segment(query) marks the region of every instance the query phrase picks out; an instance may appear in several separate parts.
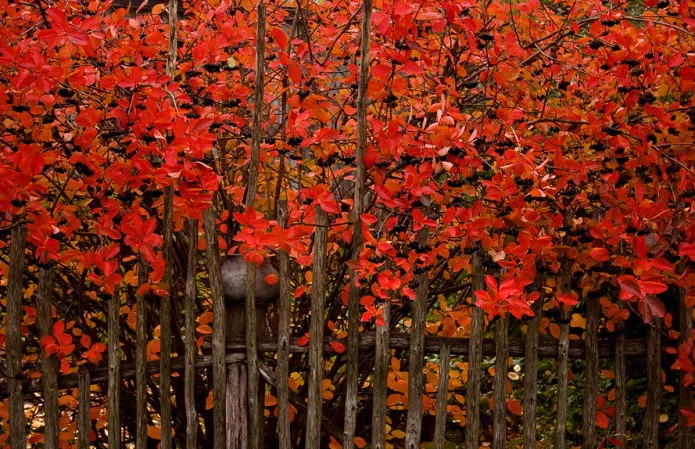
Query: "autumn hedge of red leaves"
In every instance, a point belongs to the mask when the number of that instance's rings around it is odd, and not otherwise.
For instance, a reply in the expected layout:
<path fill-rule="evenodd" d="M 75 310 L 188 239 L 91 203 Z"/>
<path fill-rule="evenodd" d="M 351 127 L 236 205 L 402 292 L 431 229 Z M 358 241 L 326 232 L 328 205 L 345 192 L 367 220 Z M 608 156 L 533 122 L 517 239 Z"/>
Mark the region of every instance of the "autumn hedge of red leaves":
<path fill-rule="evenodd" d="M 416 274 L 429 270 L 433 288 L 466 284 L 474 251 L 486 254 L 487 290 L 476 292 L 474 300 L 491 317 L 507 311 L 517 318 L 531 314 L 529 304 L 539 296 L 532 285 L 538 270 L 545 273 L 548 308 L 581 309 L 584 298 L 600 296 L 605 330 L 636 315 L 648 323 L 661 318 L 677 361 L 667 369 L 685 370 L 687 386 L 695 382 L 695 336 L 678 334 L 678 289 L 684 292 L 689 315 L 695 302 L 694 139 L 695 121 L 695 8 L 689 1 L 534 1 L 509 2 L 385 0 L 374 2 L 368 111 L 369 145 L 365 160 L 371 197 L 362 221 L 366 244 L 360 256 L 347 265 L 360 271 L 364 325 L 379 319 L 385 298 L 405 303 L 414 296 Z M 352 231 L 350 182 L 355 162 L 360 2 L 268 2 L 265 102 L 260 188 L 255 210 L 242 209 L 250 144 L 254 63 L 255 5 L 224 0 L 186 2 L 179 26 L 178 63 L 174 80 L 165 75 L 169 36 L 163 5 L 135 17 L 104 2 L 75 0 L 20 2 L 0 0 L 0 152 L 0 221 L 3 283 L 7 278 L 9 228 L 25 221 L 31 250 L 24 327 L 30 346 L 38 347 L 33 294 L 37 266 L 54 263 L 56 271 L 56 334 L 40 340 L 61 358 L 63 372 L 75 371 L 80 364 L 102 364 L 105 301 L 118 285 L 137 286 L 134 263 L 139 252 L 152 268 L 147 290 L 164 295 L 161 223 L 164 185 L 175 186 L 175 227 L 180 232 L 188 217 L 200 217 L 217 191 L 224 201 L 220 231 L 224 250 L 238 250 L 257 261 L 282 248 L 305 270 L 308 266 L 316 205 L 330 214 L 330 265 L 343 276 L 332 280 L 347 298 L 345 270 Z M 427 329 L 444 335 L 466 335 L 461 310 L 437 305 L 439 321 Z M 273 219 L 277 194 L 289 200 L 291 227 L 282 230 Z M 572 261 L 572 292 L 560 292 L 558 276 L 565 256 Z M 36 369 L 36 350 L 24 362 L 30 378 Z M 298 299 L 309 286 L 296 284 Z M 683 410 L 694 425 L 695 411 Z M 426 230 L 426 243 L 416 240 Z"/>

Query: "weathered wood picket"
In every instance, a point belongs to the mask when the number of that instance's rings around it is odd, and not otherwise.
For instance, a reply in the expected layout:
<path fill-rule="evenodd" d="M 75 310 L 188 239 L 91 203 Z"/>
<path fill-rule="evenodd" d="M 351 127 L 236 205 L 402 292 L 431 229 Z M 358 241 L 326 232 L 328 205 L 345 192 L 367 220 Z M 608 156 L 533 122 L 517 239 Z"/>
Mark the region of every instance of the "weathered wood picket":
<path fill-rule="evenodd" d="M 436 449 L 445 447 L 447 432 L 448 374 L 452 355 L 469 362 L 468 398 L 480 392 L 480 382 L 485 376 L 480 368 L 483 358 L 495 357 L 494 394 L 494 447 L 507 447 L 506 379 L 508 357 L 525 358 L 527 367 L 524 397 L 524 447 L 536 447 L 535 434 L 526 427 L 535 426 L 536 368 L 539 358 L 553 357 L 565 362 L 558 365 L 558 373 L 566 369 L 570 360 L 585 360 L 585 398 L 584 408 L 584 448 L 592 448 L 600 444 L 591 426 L 595 427 L 595 418 L 587 418 L 586 413 L 595 413 L 600 359 L 615 361 L 617 393 L 615 439 L 623 439 L 626 413 L 626 361 L 630 358 L 646 359 L 648 384 L 659 386 L 663 351 L 659 327 L 647 327 L 647 339 L 630 339 L 600 340 L 589 335 L 582 341 L 539 339 L 537 331 L 537 317 L 527 321 L 528 330 L 525 338 L 508 336 L 513 321 L 506 317 L 494 321 L 494 339 L 483 339 L 486 329 L 483 317 L 472 329 L 470 339 L 427 336 L 424 329 L 428 292 L 427 278 L 424 274 L 413 305 L 411 333 L 404 334 L 385 327 L 357 336 L 358 352 L 375 351 L 371 435 L 373 447 L 385 447 L 385 435 L 388 359 L 399 351 L 407 350 L 410 373 L 405 447 L 416 448 L 421 444 L 423 381 L 423 360 L 433 357 L 438 360 L 440 375 L 436 398 L 437 417 L 433 442 Z M 281 447 L 294 447 L 291 438 L 289 412 L 291 406 L 306 416 L 306 446 L 315 448 L 324 447 L 327 435 L 346 445 L 340 425 L 332 417 L 322 416 L 321 386 L 324 374 L 323 354 L 331 351 L 329 343 L 321 338 L 324 324 L 321 312 L 325 294 L 318 284 L 323 282 L 321 259 L 326 257 L 325 236 L 316 239 L 312 321 L 312 334 L 320 337 L 311 340 L 309 346 L 300 346 L 289 334 L 289 281 L 291 269 L 286 256 L 280 257 L 280 316 L 276 336 L 257 337 L 256 348 L 259 357 L 252 362 L 268 386 L 265 391 L 278 391 L 278 415 L 277 431 Z M 9 390 L 13 406 L 10 417 L 13 424 L 10 440 L 13 448 L 25 447 L 23 412 L 19 413 L 31 393 L 42 391 L 46 414 L 55 413 L 56 406 L 50 396 L 68 388 L 78 388 L 77 434 L 78 448 L 92 447 L 89 438 L 92 423 L 89 418 L 90 387 L 108 382 L 109 426 L 109 446 L 118 447 L 124 441 L 117 408 L 121 402 L 119 387 L 128 378 L 152 380 L 152 376 L 161 372 L 161 363 L 153 362 L 119 366 L 120 354 L 112 352 L 108 370 L 58 376 L 49 362 L 42 366 L 45 382 L 23 383 L 16 380 Z M 186 382 L 185 415 L 186 439 L 177 440 L 188 448 L 201 447 L 196 444 L 198 409 L 194 397 L 194 372 L 216 366 L 215 344 L 204 346 L 214 354 L 195 357 L 195 341 L 188 328 L 185 357 L 171 357 L 171 371 L 183 374 Z M 263 447 L 258 439 L 266 432 L 267 421 L 259 413 L 253 425 L 250 406 L 247 412 L 214 420 L 213 438 L 220 447 Z M 288 358 L 309 352 L 309 403 L 288 388 Z M 649 388 L 644 416 L 645 448 L 659 448 L 660 388 Z M 246 339 L 237 329 L 235 336 L 222 345 L 221 357 L 222 379 L 227 379 L 227 367 L 244 363 L 246 373 L 250 372 Z M 479 447 L 480 410 L 478 401 L 469 401 L 466 429 L 469 447 Z M 14 254 L 11 283 L 12 298 L 22 294 L 22 287 L 15 284 L 22 271 L 20 251 L 24 247 L 21 229 L 13 234 Z M 594 306 L 588 304 L 587 332 L 596 331 Z M 192 310 L 195 288 L 190 282 L 186 294 L 188 312 Z M 473 282 L 479 284 L 484 273 L 480 264 L 474 264 Z M 49 289 L 50 269 L 42 274 L 41 292 Z M 110 321 L 116 319 L 113 305 L 119 302 L 119 291 L 109 303 Z M 557 414 L 556 429 L 567 428 L 566 415 Z M 679 438 L 677 448 L 688 449 L 692 441 L 687 438 Z M 151 422 L 152 411 L 144 411 L 141 417 L 144 426 Z M 276 369 L 266 364 L 273 360 L 272 353 L 278 353 Z M 251 397 L 235 390 L 231 397 L 247 397 L 247 407 Z M 558 444 L 566 444 L 566 435 L 557 432 Z M 249 433 L 247 435 L 230 435 L 230 428 Z M 281 220 L 285 220 L 285 206 L 281 204 L 279 211 Z M 326 217 L 319 212 L 318 222 L 325 227 Z M 188 262 L 195 262 L 195 251 L 189 251 Z M 147 447 L 146 435 L 136 446 Z M 46 425 L 46 441 L 53 430 Z M 235 388 L 244 387 L 243 382 L 236 381 Z M 544 282 L 539 274 L 537 287 Z M 221 397 L 231 398 L 229 390 Z M 144 390 L 143 400 L 150 395 Z M 189 280 L 195 275 L 189 270 Z M 8 320 L 18 320 L 13 314 Z"/>

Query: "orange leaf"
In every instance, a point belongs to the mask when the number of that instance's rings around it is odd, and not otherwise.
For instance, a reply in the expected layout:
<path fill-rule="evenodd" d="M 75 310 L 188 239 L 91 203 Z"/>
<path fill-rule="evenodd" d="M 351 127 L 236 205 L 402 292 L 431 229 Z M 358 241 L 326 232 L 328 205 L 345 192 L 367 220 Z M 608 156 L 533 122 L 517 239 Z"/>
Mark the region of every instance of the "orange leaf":
<path fill-rule="evenodd" d="M 158 440 L 162 439 L 161 438 L 161 428 L 158 426 L 148 426 L 147 430 L 147 434 L 150 438 Z"/>
<path fill-rule="evenodd" d="M 507 400 L 507 409 L 512 413 L 518 416 L 522 416 L 522 409 L 520 401 L 511 398 Z"/>
<path fill-rule="evenodd" d="M 264 277 L 264 282 L 269 285 L 273 285 L 277 283 L 279 280 L 279 278 L 277 274 L 269 274 Z"/>
<path fill-rule="evenodd" d="M 366 447 L 366 442 L 363 438 L 359 437 L 355 437 L 354 440 L 353 439 L 355 445 L 360 449 Z"/>
<path fill-rule="evenodd" d="M 199 326 L 196 329 L 197 332 L 203 334 L 211 334 L 213 333 L 213 329 L 208 325 L 207 324 L 203 324 Z"/>

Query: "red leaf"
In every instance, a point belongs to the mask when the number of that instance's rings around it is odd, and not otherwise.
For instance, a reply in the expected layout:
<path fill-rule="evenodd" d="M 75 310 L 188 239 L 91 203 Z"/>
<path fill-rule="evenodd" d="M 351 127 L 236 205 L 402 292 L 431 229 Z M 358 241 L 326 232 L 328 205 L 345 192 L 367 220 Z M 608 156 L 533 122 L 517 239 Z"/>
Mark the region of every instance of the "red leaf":
<path fill-rule="evenodd" d="M 618 277 L 617 279 L 622 289 L 622 292 L 627 294 L 629 296 L 626 298 L 620 298 L 623 299 L 629 299 L 629 297 L 635 297 L 642 298 L 642 292 L 638 283 L 636 279 L 632 276 L 627 275 L 623 275 Z"/>
<path fill-rule="evenodd" d="M 287 51 L 288 39 L 284 32 L 279 28 L 275 27 L 270 30 L 270 34 L 279 47 L 283 51 Z"/>
<path fill-rule="evenodd" d="M 610 260 L 610 256 L 608 250 L 604 248 L 593 248 L 590 252 L 590 256 L 597 261 L 601 262 Z"/>
<path fill-rule="evenodd" d="M 597 411 L 596 414 L 596 422 L 598 426 L 602 429 L 606 429 L 608 428 L 610 424 L 610 420 L 608 416 L 604 413 L 601 411 Z"/>
<path fill-rule="evenodd" d="M 291 60 L 290 59 L 288 66 L 288 72 L 289 76 L 294 83 L 300 83 L 302 78 L 302 72 L 301 68 L 295 61 Z"/>
<path fill-rule="evenodd" d="M 307 331 L 302 337 L 298 338 L 297 343 L 297 345 L 302 346 L 304 346 L 308 344 L 310 340 L 310 335 Z"/>
<path fill-rule="evenodd" d="M 335 341 L 334 341 L 330 343 L 331 348 L 337 353 L 341 354 L 345 351 L 345 347 L 344 346 L 341 342 Z"/>
<path fill-rule="evenodd" d="M 645 281 L 639 280 L 638 283 L 640 288 L 643 293 L 648 294 L 657 294 L 662 293 L 668 289 L 667 285 L 660 282 L 652 281 Z"/>
<path fill-rule="evenodd" d="M 557 299 L 561 303 L 571 306 L 578 304 L 578 298 L 576 294 L 572 293 L 564 293 L 566 294 L 559 295 Z"/>

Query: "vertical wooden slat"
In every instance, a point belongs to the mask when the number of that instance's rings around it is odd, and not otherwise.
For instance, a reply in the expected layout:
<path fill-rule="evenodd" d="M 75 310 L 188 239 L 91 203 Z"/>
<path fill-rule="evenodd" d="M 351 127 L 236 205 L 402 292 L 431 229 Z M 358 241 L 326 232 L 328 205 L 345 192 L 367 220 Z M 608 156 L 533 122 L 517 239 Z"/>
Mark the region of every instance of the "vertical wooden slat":
<path fill-rule="evenodd" d="M 659 420 L 660 402 L 662 394 L 661 369 L 661 336 L 660 319 L 655 317 L 653 325 L 649 327 L 647 335 L 647 400 L 644 419 L 643 430 L 644 439 L 643 444 L 643 449 L 658 449 L 659 445 Z"/>
<path fill-rule="evenodd" d="M 195 366 L 196 344 L 195 331 L 196 323 L 195 319 L 196 311 L 195 303 L 196 296 L 197 257 L 198 235 L 198 220 L 193 218 L 189 220 L 189 234 L 190 238 L 188 251 L 184 306 L 185 317 L 184 332 L 185 357 L 184 380 L 184 398 L 186 418 L 186 449 L 196 449 L 197 431 L 198 426 L 195 405 Z"/>
<path fill-rule="evenodd" d="M 363 0 L 363 13 L 361 29 L 359 82 L 358 87 L 357 110 L 357 130 L 358 134 L 357 147 L 355 152 L 356 164 L 354 187 L 352 220 L 356 223 L 361 223 L 360 217 L 364 209 L 364 203 L 366 171 L 364 161 L 367 145 L 367 88 L 369 73 L 369 58 L 372 0 Z M 348 297 L 348 335 L 345 408 L 343 443 L 345 449 L 352 449 L 354 445 L 357 411 L 359 339 L 360 313 L 360 294 L 359 287 L 355 284 L 356 276 L 354 271 L 350 277 L 350 283 Z M 362 229 L 361 225 L 354 226 L 352 241 L 352 258 L 357 260 L 362 248 Z"/>
<path fill-rule="evenodd" d="M 163 222 L 164 234 L 164 258 L 166 265 L 164 279 L 168 287 L 167 295 L 161 298 L 160 307 L 160 406 L 161 432 L 161 449 L 172 449 L 172 418 L 170 393 L 171 389 L 171 343 L 172 337 L 171 320 L 172 310 L 171 302 L 173 279 L 173 192 L 172 186 L 166 186 L 164 196 L 164 218 Z M 175 4 L 177 0 L 170 2 Z"/>
<path fill-rule="evenodd" d="M 689 338 L 693 330 L 692 309 L 687 306 L 686 301 L 686 289 L 678 287 L 679 313 L 679 329 L 681 333 L 681 343 Z M 695 428 L 686 426 L 686 417 L 681 413 L 679 414 L 678 435 L 678 442 L 677 449 L 691 449 L 695 448 Z M 693 399 L 691 387 L 685 385 L 685 372 L 681 371 L 679 375 L 679 409 L 691 409 L 693 405 Z"/>
<path fill-rule="evenodd" d="M 436 405 L 436 417 L 435 428 L 434 449 L 444 449 L 444 445 L 446 441 L 447 404 L 448 400 L 449 364 L 450 352 L 450 348 L 449 344 L 445 343 L 441 345 L 440 354 L 439 377 Z"/>
<path fill-rule="evenodd" d="M 466 399 L 466 449 L 478 449 L 479 445 L 480 419 L 480 397 L 482 369 L 482 344 L 484 328 L 484 314 L 480 308 L 471 305 L 471 322 L 469 346 L 469 372 Z M 472 255 L 471 292 L 484 289 L 484 270 L 481 250 Z"/>
<path fill-rule="evenodd" d="M 568 411 L 568 382 L 569 352 L 569 314 L 564 305 L 561 305 L 560 330 L 560 336 L 558 344 L 558 377 L 556 443 L 556 449 L 565 449 L 566 445 L 565 432 L 566 434 Z M 567 294 L 571 289 L 572 262 L 567 254 L 562 258 L 561 267 L 561 283 L 560 287 L 562 292 Z M 572 225 L 572 213 L 569 209 L 565 212 L 563 225 L 568 228 Z M 569 238 L 568 236 L 565 241 L 568 242 Z"/>
<path fill-rule="evenodd" d="M 214 400 L 213 411 L 213 449 L 226 449 L 226 425 L 225 400 L 227 379 L 225 365 L 225 335 L 226 315 L 221 275 L 217 226 L 216 221 L 218 217 L 214 203 L 203 213 L 203 224 L 206 237 L 207 248 L 206 253 L 213 308 L 213 325 L 212 346 L 213 396 Z"/>
<path fill-rule="evenodd" d="M 78 373 L 78 389 L 79 393 L 78 410 L 78 449 L 88 449 L 90 444 L 90 431 L 91 427 L 90 414 L 90 407 L 91 403 L 90 398 L 90 375 L 88 371 L 83 370 Z"/>
<path fill-rule="evenodd" d="M 287 252 L 281 250 L 278 255 L 279 263 L 279 277 L 278 322 L 278 351 L 277 374 L 278 412 L 278 433 L 280 449 L 291 449 L 289 412 L 289 388 L 288 384 L 289 372 L 289 349 L 290 327 L 290 290 L 289 267 L 289 256 Z M 287 200 L 280 200 L 278 204 L 278 222 L 284 229 L 287 225 L 288 219 Z"/>
<path fill-rule="evenodd" d="M 371 443 L 371 447 L 375 449 L 384 449 L 386 444 L 385 434 L 386 420 L 386 415 L 387 379 L 390 357 L 389 340 L 390 318 L 390 300 L 383 305 L 382 314 L 385 325 L 377 325 L 376 332 L 375 367 L 373 381 L 372 439 Z"/>
<path fill-rule="evenodd" d="M 306 428 L 306 449 L 320 449 L 322 405 L 323 356 L 324 314 L 324 304 L 327 275 L 326 268 L 328 217 L 321 207 L 316 206 L 316 225 L 314 236 L 312 275 L 312 286 L 311 309 L 309 359 L 310 368 L 308 390 L 308 404 Z"/>
<path fill-rule="evenodd" d="M 116 288 L 116 290 L 109 300 L 108 309 L 108 388 L 108 402 L 109 406 L 108 421 L 108 445 L 109 449 L 113 449 L 120 448 L 121 433 L 120 418 L 120 400 L 121 358 L 119 345 L 120 327 L 120 288 Z"/>
<path fill-rule="evenodd" d="M 147 388 L 146 365 L 147 343 L 147 309 L 144 294 L 136 294 L 136 336 L 135 359 L 136 411 L 136 434 L 135 449 L 146 449 L 147 445 L 147 426 L 148 422 L 147 413 Z M 139 287 L 147 283 L 148 272 L 144 258 L 141 253 L 138 259 L 138 281 Z"/>
<path fill-rule="evenodd" d="M 429 287 L 428 273 L 425 271 L 416 277 L 419 283 L 416 292 L 416 297 L 412 307 L 412 321 L 410 339 L 410 345 L 408 358 L 409 366 L 408 393 L 408 411 L 406 425 L 405 449 L 417 449 L 420 443 L 422 418 L 422 399 L 424 383 L 423 367 L 424 363 L 424 341 L 425 325 Z M 426 230 L 422 230 L 418 238 L 422 244 L 426 243 L 427 235 Z"/>
<path fill-rule="evenodd" d="M 256 305 L 255 291 L 256 277 L 256 264 L 249 262 L 246 266 L 246 294 L 245 313 L 247 357 L 247 388 L 249 437 L 248 442 L 251 448 L 260 448 L 261 434 L 263 425 L 261 404 L 259 402 L 259 378 L 257 362 L 258 358 L 257 346 Z M 256 198 L 258 179 L 258 167 L 260 156 L 260 148 L 262 132 L 261 123 L 263 107 L 264 85 L 265 24 L 266 20 L 266 13 L 264 1 L 260 1 L 257 7 L 256 48 L 255 70 L 254 105 L 251 151 L 245 204 L 247 208 L 252 208 Z"/>
<path fill-rule="evenodd" d="M 9 269 L 7 284 L 7 313 L 6 346 L 8 389 L 10 394 L 9 407 L 10 443 L 12 449 L 26 449 L 26 433 L 25 429 L 26 423 L 24 411 L 24 398 L 21 390 L 22 380 L 22 339 L 21 335 L 23 286 L 26 238 L 26 228 L 23 223 L 14 227 L 11 234 Z"/>
<path fill-rule="evenodd" d="M 173 186 L 165 186 L 164 195 L 164 206 L 163 229 L 165 272 L 164 279 L 168 289 L 167 295 L 161 298 L 160 309 L 160 410 L 161 432 L 160 449 L 172 449 L 172 417 L 170 392 L 171 388 L 171 346 L 172 332 L 171 328 L 173 271 Z M 169 0 L 167 9 L 169 32 L 168 40 L 169 45 L 167 67 L 167 74 L 172 81 L 174 80 L 177 61 L 177 50 L 178 0 Z"/>
<path fill-rule="evenodd" d="M 627 415 L 627 374 L 626 370 L 624 322 L 620 322 L 616 328 L 619 333 L 615 343 L 615 354 L 614 358 L 615 370 L 615 378 L 616 398 L 615 402 L 616 414 L 615 418 L 616 426 L 615 438 L 626 443 Z"/>
<path fill-rule="evenodd" d="M 600 306 L 598 298 L 587 298 L 586 326 L 585 351 L 585 384 L 583 418 L 583 449 L 595 449 L 596 427 L 596 417 L 598 390 L 599 374 L 598 339 L 600 312 Z"/>
<path fill-rule="evenodd" d="M 495 372 L 493 387 L 494 406 L 493 415 L 493 421 L 494 449 L 506 449 L 506 432 L 507 428 L 506 415 L 506 393 L 507 367 L 509 355 L 509 337 L 508 330 L 509 320 L 506 314 L 498 319 L 495 325 L 496 355 Z"/>
<path fill-rule="evenodd" d="M 532 308 L 534 315 L 528 322 L 525 341 L 524 372 L 524 390 L 523 413 L 523 441 L 524 449 L 536 449 L 537 445 L 536 422 L 538 367 L 538 354 L 539 332 L 540 321 L 542 317 L 544 298 L 544 294 L 545 274 L 537 267 L 538 272 L 536 276 L 535 289 L 539 292 L 540 296 L 533 305 Z"/>
<path fill-rule="evenodd" d="M 58 398 L 57 375 L 57 360 L 55 356 L 49 355 L 42 348 L 41 355 L 41 361 L 44 407 L 45 424 L 44 443 L 46 448 L 58 447 Z M 53 322 L 51 302 L 52 298 L 52 283 L 53 271 L 52 267 L 41 267 L 39 271 L 39 279 L 37 295 L 37 314 L 40 336 L 52 335 Z"/>

